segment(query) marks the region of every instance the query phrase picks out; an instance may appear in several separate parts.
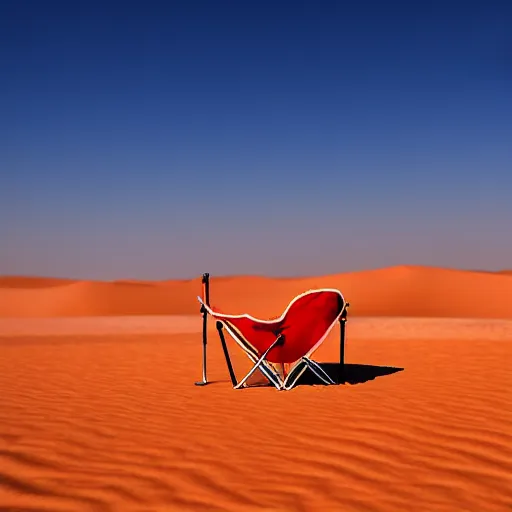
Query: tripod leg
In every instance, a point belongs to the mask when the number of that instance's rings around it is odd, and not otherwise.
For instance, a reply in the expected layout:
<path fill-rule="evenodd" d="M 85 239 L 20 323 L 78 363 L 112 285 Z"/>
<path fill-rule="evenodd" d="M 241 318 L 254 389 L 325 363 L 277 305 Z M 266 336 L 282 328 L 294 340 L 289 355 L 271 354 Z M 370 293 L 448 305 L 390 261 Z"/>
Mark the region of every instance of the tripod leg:
<path fill-rule="evenodd" d="M 195 385 L 199 386 L 203 386 L 207 384 L 207 363 L 206 359 L 207 345 L 207 312 L 205 308 L 201 306 L 201 311 L 203 314 L 203 319 L 202 354 L 202 381 L 196 382 Z"/>
<path fill-rule="evenodd" d="M 202 335 L 202 345 L 203 349 L 202 360 L 202 381 L 194 383 L 196 384 L 194 385 L 203 386 L 208 383 L 207 378 L 206 354 L 207 350 L 207 318 L 208 314 L 206 308 L 202 305 L 200 312 L 201 312 L 203 316 Z M 209 273 L 204 273 L 202 277 L 202 291 L 203 299 L 208 306 L 209 304 Z"/>

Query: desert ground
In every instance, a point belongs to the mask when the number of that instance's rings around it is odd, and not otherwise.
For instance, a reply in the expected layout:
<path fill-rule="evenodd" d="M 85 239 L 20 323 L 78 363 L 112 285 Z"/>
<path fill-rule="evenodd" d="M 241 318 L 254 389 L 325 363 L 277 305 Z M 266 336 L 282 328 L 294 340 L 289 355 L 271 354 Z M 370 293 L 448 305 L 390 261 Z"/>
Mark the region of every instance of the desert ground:
<path fill-rule="evenodd" d="M 208 362 L 209 386 L 193 386 L 201 376 L 201 323 L 196 296 L 201 293 L 200 277 L 192 280 L 95 282 L 31 277 L 0 277 L 0 511 L 312 511 L 473 511 L 477 512 L 512 511 L 512 271 L 490 272 L 404 266 L 361 272 L 297 279 L 274 279 L 255 276 L 211 277 L 211 304 L 233 313 L 249 313 L 264 318 L 277 317 L 297 293 L 319 287 L 339 288 L 351 305 L 346 337 L 346 384 L 337 386 L 300 385 L 288 392 L 260 386 L 233 391 L 212 321 L 209 325 Z M 315 355 L 317 361 L 335 364 L 340 350 L 337 326 Z M 227 340 L 238 378 L 251 363 L 235 344 Z"/>

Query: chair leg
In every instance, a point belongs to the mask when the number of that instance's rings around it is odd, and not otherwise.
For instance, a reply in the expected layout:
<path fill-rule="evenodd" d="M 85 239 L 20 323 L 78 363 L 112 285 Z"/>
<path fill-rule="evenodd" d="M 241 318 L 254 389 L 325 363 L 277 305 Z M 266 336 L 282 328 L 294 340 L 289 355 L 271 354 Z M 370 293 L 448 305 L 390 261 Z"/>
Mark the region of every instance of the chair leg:
<path fill-rule="evenodd" d="M 234 388 L 237 384 L 237 381 L 231 361 L 228 350 L 223 331 L 223 326 L 221 322 L 217 321 L 216 325 L 223 350 L 231 381 Z"/>
<path fill-rule="evenodd" d="M 348 314 L 347 308 L 351 305 L 347 302 L 345 308 L 341 316 L 339 321 L 340 325 L 340 357 L 338 374 L 337 378 L 338 384 L 344 384 L 346 380 L 345 369 L 345 345 L 346 329 L 346 325 Z"/>
<path fill-rule="evenodd" d="M 283 382 L 278 374 L 273 371 L 269 366 L 265 360 L 260 363 L 259 369 L 262 373 L 267 379 L 276 389 L 281 390 L 282 386 L 283 386 Z M 248 354 L 248 356 L 255 365 L 258 363 L 258 359 Z M 245 382 L 243 387 L 248 387 Z"/>
<path fill-rule="evenodd" d="M 304 358 L 301 358 L 296 364 L 289 372 L 287 377 L 284 382 L 282 388 L 287 391 L 293 388 L 299 379 L 306 369 L 308 367 Z"/>
<path fill-rule="evenodd" d="M 326 384 L 336 384 L 331 378 L 325 371 L 317 362 L 310 359 L 306 357 L 304 357 L 305 362 L 308 367 L 320 380 Z"/>
<path fill-rule="evenodd" d="M 244 386 L 247 381 L 259 367 L 262 371 L 268 379 L 267 373 L 269 373 L 268 368 L 262 366 L 268 354 L 274 347 L 283 343 L 283 339 L 282 335 L 279 335 L 269 348 L 265 351 L 262 355 L 255 363 L 253 367 L 248 373 L 233 389 L 239 389 Z M 281 384 L 280 380 L 278 385 L 274 380 L 275 379 L 270 379 L 272 384 L 279 390 L 282 386 L 282 382 Z M 263 371 L 264 367 L 267 372 Z"/>
<path fill-rule="evenodd" d="M 306 368 L 310 369 L 317 377 L 318 379 L 326 385 L 331 385 L 336 384 L 328 374 L 323 369 L 317 362 L 312 360 L 307 357 L 303 357 L 290 372 L 288 376 L 283 385 L 283 390 L 289 390 L 293 388 Z"/>

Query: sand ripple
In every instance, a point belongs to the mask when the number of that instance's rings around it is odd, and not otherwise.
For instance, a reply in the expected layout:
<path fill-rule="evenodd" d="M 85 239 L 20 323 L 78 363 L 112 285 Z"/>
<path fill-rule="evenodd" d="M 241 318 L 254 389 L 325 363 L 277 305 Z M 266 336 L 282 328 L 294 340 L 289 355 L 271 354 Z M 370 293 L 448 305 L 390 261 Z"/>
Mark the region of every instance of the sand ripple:
<path fill-rule="evenodd" d="M 301 386 L 289 393 L 263 388 L 235 391 L 228 384 L 221 351 L 212 337 L 210 345 L 210 377 L 215 383 L 201 389 L 192 385 L 200 373 L 199 338 L 196 334 L 125 335 L 120 322 L 120 334 L 54 337 L 3 337 L 0 352 L 0 510 L 167 511 L 207 510 L 230 511 L 283 510 L 406 511 L 510 511 L 512 506 L 512 377 L 509 366 L 512 354 L 511 340 L 493 341 L 481 333 L 472 340 L 413 337 L 413 324 L 402 326 L 411 336 L 385 340 L 361 333 L 347 345 L 347 362 L 365 367 L 352 366 L 353 386 Z M 317 353 L 320 360 L 335 360 L 337 346 L 333 338 Z M 385 366 L 403 370 L 371 377 L 371 369 Z M 239 376 L 246 359 L 234 351 L 234 360 Z"/>

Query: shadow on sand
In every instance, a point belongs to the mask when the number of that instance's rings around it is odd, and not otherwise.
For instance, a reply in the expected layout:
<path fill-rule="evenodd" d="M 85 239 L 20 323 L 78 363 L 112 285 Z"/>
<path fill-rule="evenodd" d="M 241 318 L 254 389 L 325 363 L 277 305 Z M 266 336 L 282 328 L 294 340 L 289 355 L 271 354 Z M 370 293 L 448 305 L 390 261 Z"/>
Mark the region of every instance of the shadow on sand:
<path fill-rule="evenodd" d="M 358 364 L 344 364 L 344 379 L 342 384 L 361 384 L 377 378 L 393 374 L 404 370 L 404 368 L 383 366 L 378 366 Z M 313 372 L 306 370 L 298 380 L 295 386 L 325 385 Z M 274 387 L 268 381 L 260 372 L 256 372 L 252 378 L 248 381 L 248 388 L 244 389 L 263 387 Z M 318 363 L 321 367 L 331 378 L 334 382 L 338 382 L 338 377 L 339 363 Z M 208 384 L 227 383 L 232 383 L 228 380 L 217 380 L 213 381 L 208 381 Z"/>
<path fill-rule="evenodd" d="M 376 378 L 393 374 L 404 370 L 404 368 L 381 366 L 366 365 L 360 364 L 344 364 L 344 382 L 350 384 L 359 384 L 367 382 Z M 306 371 L 299 379 L 296 385 L 322 385 L 322 382 L 310 371 Z M 339 363 L 319 363 L 323 370 L 336 382 L 339 368 Z"/>

